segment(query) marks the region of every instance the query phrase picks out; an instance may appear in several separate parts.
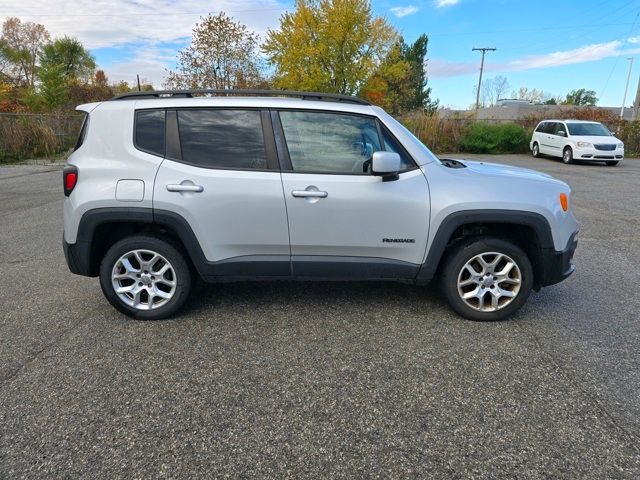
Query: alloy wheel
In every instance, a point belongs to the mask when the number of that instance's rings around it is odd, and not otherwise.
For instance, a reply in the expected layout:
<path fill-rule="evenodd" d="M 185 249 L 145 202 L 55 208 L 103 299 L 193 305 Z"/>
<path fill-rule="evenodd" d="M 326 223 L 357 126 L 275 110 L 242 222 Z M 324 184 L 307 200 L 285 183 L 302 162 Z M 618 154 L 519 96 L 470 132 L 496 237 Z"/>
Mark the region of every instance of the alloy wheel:
<path fill-rule="evenodd" d="M 177 282 L 175 270 L 165 257 L 151 250 L 138 249 L 130 251 L 121 256 L 115 263 L 111 275 L 111 282 L 114 290 L 120 300 L 127 305 L 139 310 L 154 310 L 167 304 L 173 297 L 176 290 Z"/>
<path fill-rule="evenodd" d="M 510 256 L 497 252 L 486 252 L 475 256 L 465 263 L 458 275 L 457 286 L 460 297 L 468 306 L 475 310 L 483 312 L 490 312 L 502 309 L 511 303 L 519 293 L 522 282 L 522 276 L 519 266 Z"/>

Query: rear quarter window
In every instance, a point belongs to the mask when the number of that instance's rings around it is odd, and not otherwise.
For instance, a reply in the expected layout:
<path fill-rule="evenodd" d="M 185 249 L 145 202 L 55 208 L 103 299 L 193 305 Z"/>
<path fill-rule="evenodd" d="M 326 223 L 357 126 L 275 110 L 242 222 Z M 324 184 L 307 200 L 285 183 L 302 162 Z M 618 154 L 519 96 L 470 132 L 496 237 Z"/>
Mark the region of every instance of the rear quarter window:
<path fill-rule="evenodd" d="M 74 149 L 74 151 L 78 150 L 83 144 L 86 138 L 88 129 L 89 118 L 89 114 L 83 111 L 84 117 L 82 121 L 80 131 Z"/>
<path fill-rule="evenodd" d="M 141 110 L 136 112 L 135 117 L 135 124 L 134 145 L 140 150 L 156 155 L 165 157 L 165 110 Z"/>

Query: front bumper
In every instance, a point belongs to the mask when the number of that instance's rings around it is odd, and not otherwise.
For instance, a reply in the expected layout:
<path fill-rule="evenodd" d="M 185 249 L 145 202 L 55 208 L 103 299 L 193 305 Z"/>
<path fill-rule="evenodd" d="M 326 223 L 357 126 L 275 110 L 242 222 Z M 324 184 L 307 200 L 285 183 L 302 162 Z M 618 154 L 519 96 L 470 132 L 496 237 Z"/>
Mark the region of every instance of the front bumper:
<path fill-rule="evenodd" d="M 575 266 L 572 261 L 578 243 L 577 238 L 577 230 L 570 238 L 565 249 L 561 251 L 557 251 L 553 249 L 544 249 L 542 252 L 542 260 L 543 262 L 540 282 L 540 286 L 547 286 L 556 284 L 562 281 L 571 275 L 575 270 Z"/>
<path fill-rule="evenodd" d="M 574 159 L 579 160 L 583 160 L 587 161 L 590 160 L 595 161 L 610 160 L 608 161 L 614 160 L 619 161 L 624 158 L 624 149 L 620 148 L 611 151 L 603 150 L 599 150 L 592 147 L 586 148 L 580 148 L 576 147 L 574 150 Z"/>

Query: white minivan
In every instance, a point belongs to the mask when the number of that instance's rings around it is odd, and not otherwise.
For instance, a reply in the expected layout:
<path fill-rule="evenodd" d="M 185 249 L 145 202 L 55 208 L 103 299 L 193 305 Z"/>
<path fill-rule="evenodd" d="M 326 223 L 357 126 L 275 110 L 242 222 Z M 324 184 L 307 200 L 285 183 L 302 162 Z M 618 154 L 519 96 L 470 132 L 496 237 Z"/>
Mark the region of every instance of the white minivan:
<path fill-rule="evenodd" d="M 543 154 L 562 158 L 564 163 L 569 164 L 575 160 L 586 161 L 603 161 L 609 166 L 616 166 L 624 157 L 624 143 L 615 137 L 605 126 L 598 122 L 575 120 L 547 120 L 539 123 L 534 131 L 530 144 L 530 148 L 534 157 L 539 157 Z"/>

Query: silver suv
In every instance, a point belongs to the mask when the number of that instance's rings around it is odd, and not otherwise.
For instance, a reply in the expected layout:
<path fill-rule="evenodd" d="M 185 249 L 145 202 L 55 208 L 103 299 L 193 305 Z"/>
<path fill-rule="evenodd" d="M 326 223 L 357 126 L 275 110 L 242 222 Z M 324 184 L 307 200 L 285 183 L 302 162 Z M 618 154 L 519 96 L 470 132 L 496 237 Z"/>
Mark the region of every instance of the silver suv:
<path fill-rule="evenodd" d="M 263 279 L 327 280 L 380 280 L 427 284 L 437 275 L 450 306 L 461 315 L 472 320 L 499 320 L 512 314 L 524 304 L 531 290 L 559 282 L 571 274 L 578 226 L 569 206 L 570 186 L 545 174 L 519 168 L 481 162 L 440 159 L 383 110 L 354 97 L 300 92 L 194 90 L 131 93 L 103 102 L 78 106 L 87 115 L 77 146 L 64 170 L 64 252 L 71 272 L 99 278 L 104 295 L 118 310 L 137 319 L 160 319 L 174 314 L 186 301 L 197 277 L 209 282 Z"/>

